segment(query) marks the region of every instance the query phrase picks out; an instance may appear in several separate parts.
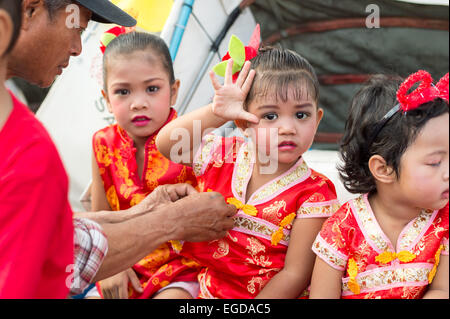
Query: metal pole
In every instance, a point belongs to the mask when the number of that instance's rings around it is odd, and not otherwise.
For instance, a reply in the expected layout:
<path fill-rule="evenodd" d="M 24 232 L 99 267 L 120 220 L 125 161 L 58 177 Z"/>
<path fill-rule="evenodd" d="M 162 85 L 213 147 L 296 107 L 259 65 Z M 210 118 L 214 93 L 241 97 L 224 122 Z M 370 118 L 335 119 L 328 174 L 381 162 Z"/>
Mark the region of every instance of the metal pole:
<path fill-rule="evenodd" d="M 237 6 L 228 17 L 226 22 L 215 42 L 211 45 L 210 51 L 202 67 L 199 72 L 186 96 L 183 101 L 178 111 L 180 115 L 184 114 L 203 77 L 208 69 L 212 60 L 214 56 L 218 51 L 220 45 L 229 30 L 239 16 L 241 14 L 242 10 L 241 6 Z"/>

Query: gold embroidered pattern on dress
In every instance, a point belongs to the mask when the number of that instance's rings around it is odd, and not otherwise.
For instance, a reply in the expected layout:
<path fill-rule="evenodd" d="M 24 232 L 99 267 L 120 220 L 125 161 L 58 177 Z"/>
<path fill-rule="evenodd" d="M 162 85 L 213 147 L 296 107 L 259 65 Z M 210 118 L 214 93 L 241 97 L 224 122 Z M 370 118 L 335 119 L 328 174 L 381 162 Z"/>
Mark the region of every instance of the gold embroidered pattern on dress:
<path fill-rule="evenodd" d="M 306 216 L 311 215 L 318 216 L 323 215 L 324 217 L 328 217 L 335 213 L 340 207 L 340 204 L 337 202 L 333 202 L 333 203 L 321 206 L 311 206 L 303 207 L 305 206 L 300 207 L 297 213 L 297 218 L 301 218 L 302 216 Z M 321 203 L 316 203 L 319 204 Z"/>
<path fill-rule="evenodd" d="M 394 268 L 388 267 L 384 267 L 370 270 L 370 271 L 359 273 L 356 279 L 361 289 L 361 293 L 363 293 L 367 290 L 371 290 L 375 289 L 382 290 L 398 287 L 406 285 L 425 286 L 428 284 L 428 275 L 432 266 L 432 265 L 428 268 L 414 264 L 410 264 L 406 266 Z M 342 290 L 343 294 L 352 294 L 348 286 L 349 277 L 343 279 L 342 286 Z"/>
<path fill-rule="evenodd" d="M 276 225 L 278 225 L 281 221 L 283 216 L 283 212 L 287 213 L 286 208 L 286 201 L 282 200 L 278 201 L 276 201 L 272 204 L 270 206 L 266 207 L 262 210 L 262 219 L 266 220 Z M 283 210 L 280 212 L 281 208 Z"/>
<path fill-rule="evenodd" d="M 236 174 L 233 174 L 233 186 L 239 197 L 243 198 L 244 191 L 244 187 L 247 187 L 246 183 L 248 179 L 251 168 L 253 164 L 250 147 L 246 144 L 244 144 L 238 154 L 235 166 Z"/>
<path fill-rule="evenodd" d="M 274 231 L 276 231 L 278 227 L 274 224 L 273 227 L 269 227 L 269 226 L 259 222 L 256 220 L 247 218 L 243 216 L 236 216 L 235 219 L 235 230 L 239 231 L 239 229 L 250 231 L 250 233 L 256 236 L 260 236 L 263 238 L 270 240 L 272 235 Z M 283 234 L 282 241 L 289 243 L 290 235 Z"/>
<path fill-rule="evenodd" d="M 229 245 L 224 239 L 218 241 L 218 246 L 217 251 L 213 253 L 213 258 L 215 259 L 219 259 L 228 255 L 229 251 Z"/>
<path fill-rule="evenodd" d="M 221 139 L 213 134 L 209 134 L 204 137 L 204 141 L 201 146 L 202 148 L 198 157 L 198 158 L 194 159 L 193 168 L 193 170 L 196 176 L 200 176 L 202 174 L 202 170 L 205 163 L 210 157 L 211 153 L 216 145 L 216 141 Z"/>
<path fill-rule="evenodd" d="M 359 219 L 362 224 L 361 226 L 366 233 L 370 239 L 381 252 L 389 250 L 388 243 L 384 239 L 377 223 L 372 214 L 369 213 L 369 208 L 366 204 L 364 199 L 364 195 L 363 195 L 353 200 L 355 208 L 354 215 Z"/>
<path fill-rule="evenodd" d="M 322 239 L 318 236 L 315 241 L 313 245 L 313 251 L 323 259 L 329 264 L 333 265 L 340 270 L 344 270 L 347 264 L 348 259 L 336 253 L 337 252 Z"/>
<path fill-rule="evenodd" d="M 110 206 L 113 211 L 117 211 L 120 210 L 120 205 L 119 201 L 118 196 L 114 187 L 114 185 L 113 185 L 107 190 L 106 194 L 107 200 Z"/>
<path fill-rule="evenodd" d="M 282 189 L 286 189 L 290 185 L 298 181 L 303 179 L 307 173 L 308 173 L 309 169 L 306 163 L 301 159 L 302 163 L 295 168 L 292 172 L 287 175 L 275 180 L 270 183 L 260 191 L 253 195 L 250 200 L 252 202 L 259 202 L 272 196 L 276 193 Z"/>
<path fill-rule="evenodd" d="M 433 211 L 429 210 L 422 210 L 421 212 L 408 227 L 408 229 L 403 233 L 401 235 L 398 240 L 399 244 L 399 250 L 408 250 L 413 243 L 422 232 L 427 225 L 429 225 L 430 218 L 433 216 Z"/>
<path fill-rule="evenodd" d="M 266 252 L 266 248 L 257 238 L 253 237 L 248 237 L 247 240 L 250 244 L 245 248 L 248 250 L 248 254 L 252 257 L 250 258 L 246 258 L 246 261 L 251 264 L 254 264 L 261 267 L 269 267 L 273 264 L 271 263 L 273 262 L 269 261 L 269 257 L 265 255 L 262 255 L 258 256 L 258 254 Z"/>

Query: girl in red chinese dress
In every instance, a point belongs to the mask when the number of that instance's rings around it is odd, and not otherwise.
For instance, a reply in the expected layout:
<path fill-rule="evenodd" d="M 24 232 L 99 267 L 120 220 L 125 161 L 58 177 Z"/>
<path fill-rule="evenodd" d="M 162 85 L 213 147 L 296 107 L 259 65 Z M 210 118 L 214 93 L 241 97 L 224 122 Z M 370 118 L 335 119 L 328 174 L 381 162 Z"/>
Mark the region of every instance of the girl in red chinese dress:
<path fill-rule="evenodd" d="M 247 138 L 218 136 L 214 134 L 206 134 L 202 141 L 191 140 L 190 148 L 180 149 L 178 153 L 186 154 L 187 164 L 192 166 L 203 191 L 213 191 L 221 193 L 228 203 L 238 208 L 234 227 L 224 239 L 202 243 L 184 243 L 181 254 L 196 260 L 204 266 L 199 274 L 200 298 L 296 298 L 302 295 L 309 285 L 314 259 L 310 246 L 325 220 L 339 207 L 334 186 L 326 177 L 310 169 L 301 156 L 311 145 L 324 111 L 318 107 L 318 82 L 313 68 L 303 57 L 291 51 L 274 48 L 262 49 L 251 62 L 246 62 L 233 84 L 233 60 L 227 63 L 224 86 L 220 84 L 213 73 L 211 77 L 215 92 L 213 103 L 171 122 L 158 134 L 157 146 L 165 156 L 170 156 L 174 141 L 170 141 L 170 132 L 174 130 L 187 131 L 192 136 L 196 136 L 195 128 L 201 126 L 201 134 L 207 129 L 220 127 L 228 121 L 234 121 Z"/>
<path fill-rule="evenodd" d="M 98 131 L 93 138 L 93 173 L 92 200 L 93 210 L 123 210 L 137 204 L 158 186 L 166 184 L 187 183 L 196 185 L 196 180 L 191 168 L 169 161 L 158 152 L 155 145 L 156 135 L 162 127 L 176 118 L 176 112 L 172 107 L 176 102 L 180 81 L 175 79 L 171 59 L 166 45 L 159 37 L 144 33 L 132 32 L 120 35 L 109 43 L 104 53 L 104 95 L 110 112 L 114 114 L 117 123 Z M 158 298 L 191 298 L 196 296 L 198 289 L 197 278 L 197 263 L 176 254 L 170 243 L 166 243 L 138 263 L 131 269 L 101 282 L 100 286 L 104 298 L 149 298 L 159 292 Z M 178 288 L 169 290 L 175 294 L 167 296 L 167 291 L 161 291 L 170 283 Z"/>
<path fill-rule="evenodd" d="M 341 148 L 344 164 L 339 169 L 345 186 L 350 192 L 364 194 L 344 204 L 341 209 L 326 222 L 313 245 L 313 249 L 317 256 L 311 284 L 311 298 L 448 298 L 449 284 L 448 244 L 449 232 L 449 99 L 448 74 L 435 86 L 431 77 L 426 71 L 420 71 L 410 77 L 401 85 L 401 79 L 376 76 L 356 94 L 353 100 Z"/>

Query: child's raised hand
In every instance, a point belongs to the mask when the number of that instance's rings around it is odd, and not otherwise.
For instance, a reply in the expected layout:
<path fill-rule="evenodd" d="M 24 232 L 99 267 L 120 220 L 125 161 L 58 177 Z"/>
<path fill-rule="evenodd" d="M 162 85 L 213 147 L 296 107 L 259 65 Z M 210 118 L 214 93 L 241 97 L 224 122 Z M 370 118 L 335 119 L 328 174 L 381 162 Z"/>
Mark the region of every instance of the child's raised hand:
<path fill-rule="evenodd" d="M 256 124 L 259 123 L 259 119 L 255 115 L 245 111 L 243 107 L 244 103 L 252 85 L 256 73 L 254 70 L 250 70 L 251 64 L 248 60 L 243 67 L 235 84 L 232 78 L 233 59 L 230 59 L 226 69 L 224 85 L 221 84 L 213 72 L 210 72 L 211 79 L 215 92 L 214 101 L 213 99 L 212 109 L 215 114 L 227 120 L 242 120 L 251 122 Z"/>

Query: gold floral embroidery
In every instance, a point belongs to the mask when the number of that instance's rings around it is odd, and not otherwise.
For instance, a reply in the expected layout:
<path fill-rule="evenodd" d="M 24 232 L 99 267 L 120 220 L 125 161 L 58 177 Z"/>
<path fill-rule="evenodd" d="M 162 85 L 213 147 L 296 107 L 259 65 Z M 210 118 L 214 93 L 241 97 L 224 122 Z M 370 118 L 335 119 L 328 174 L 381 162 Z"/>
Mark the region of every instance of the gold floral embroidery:
<path fill-rule="evenodd" d="M 422 285 L 428 281 L 428 276 L 430 269 L 414 264 L 407 264 L 407 267 L 398 267 L 393 269 L 389 267 L 384 267 L 361 273 L 359 273 L 356 279 L 362 293 L 366 290 L 378 289 L 383 290 L 388 288 L 385 287 L 400 287 L 407 284 Z M 348 283 L 350 278 L 348 278 L 343 279 L 342 288 L 343 293 L 347 294 L 351 293 Z"/>
<path fill-rule="evenodd" d="M 159 151 L 155 150 L 156 151 L 150 151 L 149 154 L 148 163 L 152 163 L 150 164 L 146 171 L 145 179 L 147 183 L 148 188 L 152 190 L 156 188 L 159 184 L 158 185 L 158 180 L 165 175 L 168 170 L 169 166 L 169 160 L 164 157 Z"/>
<path fill-rule="evenodd" d="M 249 148 L 248 144 L 244 144 L 239 152 L 236 163 L 235 172 L 233 178 L 233 186 L 239 197 L 242 198 L 245 190 L 247 186 L 246 183 L 249 177 L 250 172 L 253 164 L 251 152 Z"/>
<path fill-rule="evenodd" d="M 218 245 L 217 252 L 216 250 L 213 254 L 213 258 L 215 259 L 219 259 L 228 255 L 229 251 L 229 244 L 224 240 L 220 240 L 218 241 Z"/>
<path fill-rule="evenodd" d="M 381 251 L 385 251 L 389 250 L 388 244 L 384 239 L 381 232 L 376 220 L 374 220 L 373 215 L 369 213 L 369 207 L 367 207 L 365 203 L 364 196 L 361 196 L 353 200 L 355 208 L 354 215 L 361 221 L 363 230 L 365 231 L 369 238 L 374 244 L 377 248 L 377 249 Z"/>
<path fill-rule="evenodd" d="M 204 137 L 204 143 L 202 144 L 202 148 L 199 155 L 197 159 L 194 160 L 193 166 L 193 170 L 196 176 L 200 176 L 202 174 L 202 170 L 203 166 L 206 162 L 210 156 L 211 153 L 216 144 L 216 140 L 220 140 L 220 137 L 218 137 L 213 134 L 210 134 Z"/>
<path fill-rule="evenodd" d="M 154 251 L 150 254 L 138 262 L 138 264 L 144 267 L 149 270 L 153 270 L 153 271 L 159 268 L 163 262 L 164 262 L 168 259 L 170 255 L 170 251 L 169 247 L 167 243 L 165 243 L 160 246 Z"/>
<path fill-rule="evenodd" d="M 319 239 L 320 237 L 318 236 L 313 245 L 313 250 L 322 258 L 328 263 L 332 265 L 334 265 L 338 268 L 344 270 L 347 264 L 347 258 L 345 258 L 336 253 L 334 249 L 330 246 Z"/>
<path fill-rule="evenodd" d="M 264 285 L 264 280 L 260 277 L 252 277 L 252 279 L 248 281 L 247 289 L 251 294 L 255 294 L 260 291 L 261 291 Z M 256 286 L 256 285 L 258 285 L 258 292 Z"/>
<path fill-rule="evenodd" d="M 414 220 L 407 229 L 401 236 L 398 240 L 399 242 L 399 250 L 408 250 L 409 248 L 422 232 L 427 225 L 429 225 L 430 218 L 433 216 L 433 211 L 429 210 L 422 210 L 420 214 Z"/>
<path fill-rule="evenodd" d="M 307 173 L 308 173 L 309 169 L 306 163 L 303 160 L 302 163 L 295 168 L 292 172 L 287 175 L 273 181 L 266 186 L 260 191 L 253 195 L 250 200 L 252 202 L 258 202 L 270 197 L 274 195 L 274 194 L 282 189 L 288 188 L 292 184 L 303 179 Z"/>
<path fill-rule="evenodd" d="M 283 212 L 287 212 L 286 209 L 286 201 L 282 200 L 278 201 L 276 201 L 272 204 L 270 206 L 266 207 L 262 210 L 262 219 L 266 220 L 274 224 L 279 224 L 282 218 L 283 214 Z"/>
<path fill-rule="evenodd" d="M 277 226 L 269 227 L 268 225 L 261 223 L 256 220 L 250 219 L 243 216 L 236 216 L 235 219 L 235 230 L 239 231 L 239 227 L 241 229 L 250 231 L 253 235 L 259 235 L 264 238 L 270 239 L 273 233 L 273 232 L 277 230 Z M 289 242 L 290 236 L 283 233 L 283 241 Z"/>
<path fill-rule="evenodd" d="M 318 216 L 322 215 L 325 217 L 331 216 L 333 214 L 340 208 L 340 204 L 338 202 L 334 202 L 334 203 L 322 206 L 304 206 L 300 207 L 297 213 L 297 216 L 320 215 Z"/>
<path fill-rule="evenodd" d="M 272 263 L 269 259 L 269 257 L 264 255 L 259 255 L 258 257 L 258 254 L 267 252 L 266 251 L 266 247 L 256 238 L 254 237 L 250 237 L 246 239 L 249 243 L 249 245 L 245 248 L 248 250 L 248 254 L 252 257 L 250 258 L 245 258 L 248 263 L 257 265 L 261 267 L 269 267 L 273 264 Z"/>
<path fill-rule="evenodd" d="M 130 202 L 130 206 L 134 206 L 138 204 L 144 199 L 145 199 L 146 196 L 143 194 L 134 194 L 133 193 L 132 198 Z"/>
<path fill-rule="evenodd" d="M 113 185 L 107 190 L 106 195 L 107 199 L 110 206 L 113 211 L 117 211 L 120 210 L 120 205 L 119 201 L 118 196 L 114 187 L 114 185 Z"/>
<path fill-rule="evenodd" d="M 206 273 L 208 272 L 203 272 L 198 275 L 198 279 L 200 287 L 200 292 L 199 297 L 203 299 L 217 299 L 209 292 L 208 287 L 211 287 L 211 277 Z"/>
<path fill-rule="evenodd" d="M 107 167 L 112 164 L 112 158 L 113 154 L 112 153 L 107 146 L 101 144 L 101 140 L 105 137 L 105 133 L 101 131 L 97 133 L 95 141 L 94 149 L 94 153 L 99 164 L 103 164 L 106 168 Z"/>

